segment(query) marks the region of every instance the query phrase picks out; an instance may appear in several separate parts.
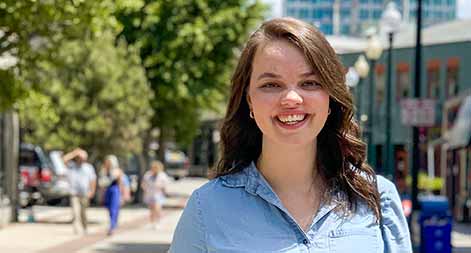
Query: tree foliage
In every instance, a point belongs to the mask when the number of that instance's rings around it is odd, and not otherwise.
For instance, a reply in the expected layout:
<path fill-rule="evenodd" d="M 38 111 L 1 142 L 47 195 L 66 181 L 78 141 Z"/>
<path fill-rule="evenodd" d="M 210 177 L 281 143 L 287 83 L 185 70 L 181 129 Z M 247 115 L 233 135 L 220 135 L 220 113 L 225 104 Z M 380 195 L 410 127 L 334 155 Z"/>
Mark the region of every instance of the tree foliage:
<path fill-rule="evenodd" d="M 17 64 L 9 66 L 0 66 L 0 78 L 1 83 L 0 94 L 0 111 L 9 107 L 30 88 L 24 81 L 21 74 L 29 68 L 34 68 L 36 61 L 40 58 L 46 58 L 53 59 L 51 54 L 63 40 L 80 39 L 85 37 L 100 36 L 105 28 L 119 28 L 113 14 L 117 1 L 107 0 L 0 0 L 0 58 L 13 57 L 17 59 Z"/>
<path fill-rule="evenodd" d="M 123 27 L 121 33 L 129 43 L 137 45 L 145 68 L 147 77 L 155 94 L 152 104 L 154 110 L 153 125 L 159 127 L 163 135 L 172 135 L 180 142 L 189 142 L 197 129 L 199 116 L 203 109 L 221 110 L 220 105 L 224 99 L 228 89 L 229 78 L 234 66 L 234 57 L 238 49 L 246 39 L 249 32 L 263 17 L 265 6 L 257 1 L 243 0 L 227 0 L 223 1 L 215 0 L 135 0 L 123 1 L 116 14 Z"/>
<path fill-rule="evenodd" d="M 39 83 L 40 90 L 30 92 L 28 98 L 23 100 L 19 105 L 21 122 L 26 129 L 26 141 L 39 144 L 48 149 L 58 149 L 67 150 L 79 146 L 91 152 L 94 157 L 101 157 L 106 154 L 112 153 L 123 155 L 132 152 L 139 152 L 142 146 L 141 141 L 142 134 L 149 126 L 150 118 L 152 114 L 150 103 L 153 93 L 149 86 L 137 51 L 128 48 L 123 41 L 115 45 L 115 38 L 110 34 L 103 34 L 100 38 L 81 40 L 64 41 L 57 50 L 54 63 L 46 60 L 38 62 L 38 67 L 32 72 L 27 74 L 28 81 Z"/>

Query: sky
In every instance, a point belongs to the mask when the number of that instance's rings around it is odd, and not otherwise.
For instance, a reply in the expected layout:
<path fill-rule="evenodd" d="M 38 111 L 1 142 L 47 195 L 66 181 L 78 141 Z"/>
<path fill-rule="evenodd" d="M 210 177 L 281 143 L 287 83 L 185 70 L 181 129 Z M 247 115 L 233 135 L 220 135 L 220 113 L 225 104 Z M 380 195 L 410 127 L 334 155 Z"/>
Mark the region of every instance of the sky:
<path fill-rule="evenodd" d="M 457 0 L 457 17 L 461 19 L 471 19 L 471 0 Z M 282 12 L 281 8 L 282 2 L 282 0 L 261 0 L 264 2 L 269 4 L 273 6 L 273 17 L 281 16 Z"/>
<path fill-rule="evenodd" d="M 471 18 L 471 0 L 458 0 L 457 3 L 457 14 L 458 18 L 464 18 L 468 19 Z M 279 1 L 281 5 L 281 0 L 276 0 Z"/>

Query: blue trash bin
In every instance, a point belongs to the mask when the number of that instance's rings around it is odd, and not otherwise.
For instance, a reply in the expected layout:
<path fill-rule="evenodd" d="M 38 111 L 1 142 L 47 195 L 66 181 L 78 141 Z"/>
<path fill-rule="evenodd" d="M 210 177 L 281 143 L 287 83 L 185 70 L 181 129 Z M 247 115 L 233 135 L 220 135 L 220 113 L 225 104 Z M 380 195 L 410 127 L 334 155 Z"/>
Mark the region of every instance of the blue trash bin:
<path fill-rule="evenodd" d="M 442 196 L 428 196 L 419 198 L 421 209 L 419 221 L 420 229 L 420 253 L 451 253 L 452 251 L 451 243 L 452 217 L 450 214 L 448 201 L 446 197 Z"/>

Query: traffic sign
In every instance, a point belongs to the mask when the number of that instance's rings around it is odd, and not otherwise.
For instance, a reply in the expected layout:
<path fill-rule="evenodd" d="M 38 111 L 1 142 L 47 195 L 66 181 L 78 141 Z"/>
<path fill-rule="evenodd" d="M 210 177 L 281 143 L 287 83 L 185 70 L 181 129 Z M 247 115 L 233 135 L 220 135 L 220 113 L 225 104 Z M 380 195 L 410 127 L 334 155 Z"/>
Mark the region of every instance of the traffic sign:
<path fill-rule="evenodd" d="M 402 124 L 407 126 L 426 127 L 431 127 L 435 125 L 435 119 L 436 115 L 435 111 L 436 103 L 435 99 L 419 99 L 407 98 L 401 100 L 400 105 L 401 103 L 401 116 Z"/>

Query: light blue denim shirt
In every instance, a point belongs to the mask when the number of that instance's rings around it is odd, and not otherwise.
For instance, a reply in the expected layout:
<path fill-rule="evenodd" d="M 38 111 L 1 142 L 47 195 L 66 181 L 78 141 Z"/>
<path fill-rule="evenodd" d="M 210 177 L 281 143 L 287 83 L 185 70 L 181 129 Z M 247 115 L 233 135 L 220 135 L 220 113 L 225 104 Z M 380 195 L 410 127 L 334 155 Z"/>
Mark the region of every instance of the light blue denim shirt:
<path fill-rule="evenodd" d="M 177 226 L 169 253 L 180 253 L 213 252 L 221 253 L 274 252 L 298 253 L 323 252 L 358 252 L 362 253 L 385 252 L 412 252 L 407 222 L 403 214 L 398 193 L 394 185 L 389 181 L 381 176 L 377 177 L 379 191 L 381 196 L 382 226 L 378 225 L 374 214 L 365 203 L 358 203 L 354 213 L 347 216 L 335 207 L 341 202 L 333 201 L 322 205 L 314 218 L 310 228 L 306 233 L 299 227 L 267 182 L 253 164 L 239 172 L 212 180 L 194 192 L 190 198 Z"/>

